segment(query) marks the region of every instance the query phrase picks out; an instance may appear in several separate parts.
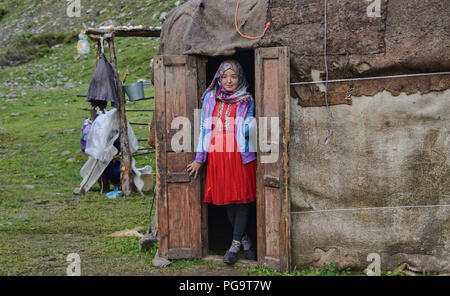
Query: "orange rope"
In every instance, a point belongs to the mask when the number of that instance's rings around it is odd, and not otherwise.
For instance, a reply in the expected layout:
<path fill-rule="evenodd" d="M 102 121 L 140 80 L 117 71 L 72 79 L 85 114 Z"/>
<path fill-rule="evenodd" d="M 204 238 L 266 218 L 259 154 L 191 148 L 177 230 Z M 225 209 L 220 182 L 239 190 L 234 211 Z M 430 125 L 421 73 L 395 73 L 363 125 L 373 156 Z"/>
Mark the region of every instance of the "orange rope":
<path fill-rule="evenodd" d="M 237 1 L 237 2 L 235 14 L 235 28 L 238 33 L 243 37 L 249 39 L 257 39 L 262 38 L 265 34 L 267 30 L 271 23 L 269 22 L 267 23 L 265 28 L 263 32 L 260 36 L 255 37 L 251 37 L 243 34 L 241 33 L 238 27 L 237 20 L 239 4 L 240 4 L 240 0 Z"/>

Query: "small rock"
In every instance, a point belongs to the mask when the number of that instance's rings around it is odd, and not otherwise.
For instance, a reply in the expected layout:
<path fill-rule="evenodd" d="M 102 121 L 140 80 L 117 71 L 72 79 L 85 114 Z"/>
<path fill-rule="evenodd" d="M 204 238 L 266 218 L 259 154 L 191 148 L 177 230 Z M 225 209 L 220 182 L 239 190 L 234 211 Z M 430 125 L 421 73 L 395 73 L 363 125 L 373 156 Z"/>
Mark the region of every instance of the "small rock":
<path fill-rule="evenodd" d="M 17 98 L 18 97 L 17 93 L 13 92 L 11 93 L 10 93 L 6 96 L 9 98 Z"/>
<path fill-rule="evenodd" d="M 53 177 L 55 175 L 51 173 L 52 174 L 48 174 L 48 177 Z"/>
<path fill-rule="evenodd" d="M 38 201 L 34 204 L 38 204 L 41 205 L 49 203 L 49 200 L 40 200 L 42 201 Z"/>
<path fill-rule="evenodd" d="M 67 129 L 66 131 L 65 129 L 63 133 L 66 134 L 73 134 L 75 131 L 75 129 Z"/>
<path fill-rule="evenodd" d="M 21 115 L 25 113 L 26 112 L 16 112 L 18 113 L 13 113 L 9 115 L 12 117 L 16 117 Z"/>
<path fill-rule="evenodd" d="M 2 106 L 1 105 L 0 110 L 6 110 L 8 108 L 6 106 Z"/>
<path fill-rule="evenodd" d="M 151 248 L 158 240 L 156 236 L 155 238 L 152 234 L 148 233 L 147 232 L 139 241 L 139 250 L 143 250 Z"/>
<path fill-rule="evenodd" d="M 64 86 L 63 88 L 66 89 L 70 89 L 76 86 L 76 85 L 70 82 L 67 82 Z"/>
<path fill-rule="evenodd" d="M 56 258 L 52 256 L 48 256 L 47 259 L 47 261 L 56 261 Z"/>
<path fill-rule="evenodd" d="M 152 265 L 155 267 L 165 267 L 171 264 L 172 263 L 168 260 L 164 258 L 159 257 L 159 250 L 158 250 L 155 255 L 154 259 L 152 261 Z"/>
<path fill-rule="evenodd" d="M 26 213 L 22 213 L 14 217 L 16 219 L 25 219 L 29 218 L 29 215 Z"/>
<path fill-rule="evenodd" d="M 28 189 L 35 189 L 35 186 L 27 184 L 27 185 L 24 186 Z"/>
<path fill-rule="evenodd" d="M 11 222 L 6 222 L 7 225 L 13 225 L 13 223 Z"/>
<path fill-rule="evenodd" d="M 75 157 L 74 157 L 67 159 L 66 162 L 74 162 L 75 161 Z"/>
<path fill-rule="evenodd" d="M 61 155 L 62 156 L 64 156 L 70 154 L 70 151 L 66 150 L 62 152 Z"/>

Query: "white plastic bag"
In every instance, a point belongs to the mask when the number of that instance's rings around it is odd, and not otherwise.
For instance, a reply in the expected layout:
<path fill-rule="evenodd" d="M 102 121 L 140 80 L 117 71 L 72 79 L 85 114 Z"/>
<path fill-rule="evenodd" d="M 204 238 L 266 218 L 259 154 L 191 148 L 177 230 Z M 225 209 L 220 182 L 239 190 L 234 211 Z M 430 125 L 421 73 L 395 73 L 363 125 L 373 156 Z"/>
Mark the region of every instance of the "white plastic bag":
<path fill-rule="evenodd" d="M 85 153 L 102 162 L 110 162 L 114 155 L 116 155 L 118 151 L 113 145 L 115 141 L 119 136 L 120 116 L 118 109 L 115 108 L 103 114 L 97 116 L 92 125 L 86 140 L 86 148 Z M 129 123 L 127 123 L 129 147 L 130 147 L 130 152 L 132 153 L 138 150 L 138 141 Z"/>
<path fill-rule="evenodd" d="M 118 151 L 113 145 L 115 141 L 119 135 L 119 128 L 120 118 L 119 114 L 115 108 L 103 114 L 99 115 L 94 121 L 89 132 L 88 136 L 86 140 L 86 148 L 85 153 L 102 162 L 109 162 Z"/>

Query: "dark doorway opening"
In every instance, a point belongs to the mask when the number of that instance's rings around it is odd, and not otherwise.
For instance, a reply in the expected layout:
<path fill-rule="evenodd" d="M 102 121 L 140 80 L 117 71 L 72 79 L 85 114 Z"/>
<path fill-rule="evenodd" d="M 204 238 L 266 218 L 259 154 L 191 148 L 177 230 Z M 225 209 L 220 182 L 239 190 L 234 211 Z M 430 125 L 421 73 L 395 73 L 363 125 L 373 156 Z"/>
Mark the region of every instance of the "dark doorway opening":
<path fill-rule="evenodd" d="M 233 233 L 232 225 L 229 221 L 226 211 L 225 206 L 219 206 L 208 204 L 207 207 L 208 214 L 207 214 L 208 244 L 208 255 L 218 255 L 223 256 L 231 245 Z M 206 87 L 208 87 L 212 80 L 220 64 L 227 59 L 235 59 L 242 65 L 249 85 L 248 91 L 254 96 L 255 86 L 255 75 L 254 50 L 248 50 L 244 51 L 238 51 L 232 56 L 221 56 L 207 57 L 208 59 L 206 66 Z M 251 240 L 252 244 L 252 248 L 256 254 L 257 246 L 256 207 L 256 202 L 252 202 L 250 208 L 250 213 L 247 228 L 247 233 Z M 241 252 L 239 257 L 243 258 L 243 252 Z"/>

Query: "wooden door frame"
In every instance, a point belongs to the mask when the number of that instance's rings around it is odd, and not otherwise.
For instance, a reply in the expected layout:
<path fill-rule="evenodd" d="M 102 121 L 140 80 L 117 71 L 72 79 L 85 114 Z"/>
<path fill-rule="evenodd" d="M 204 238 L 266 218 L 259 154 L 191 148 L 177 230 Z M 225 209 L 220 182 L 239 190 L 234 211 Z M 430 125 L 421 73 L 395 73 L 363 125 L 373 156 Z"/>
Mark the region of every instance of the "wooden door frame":
<path fill-rule="evenodd" d="M 257 229 L 257 244 L 258 264 L 284 271 L 290 271 L 291 265 L 290 260 L 291 256 L 290 216 L 290 199 L 288 189 L 288 179 L 289 175 L 288 160 L 289 114 L 289 52 L 287 48 L 262 48 L 255 50 L 254 58 L 255 76 L 255 117 L 259 119 L 264 106 L 257 100 L 265 100 L 268 96 L 271 102 L 277 104 L 281 123 L 280 154 L 282 158 L 277 164 L 281 166 L 279 175 L 269 176 L 264 180 L 266 175 L 257 179 L 256 215 Z M 161 129 L 157 134 L 157 175 L 158 207 L 159 245 L 167 248 L 168 231 L 167 222 L 159 219 L 168 219 L 168 215 L 165 197 L 167 193 L 165 188 L 166 176 L 158 175 L 158 168 L 163 166 L 165 156 L 158 153 L 166 150 L 166 135 Z M 165 257 L 186 258 L 182 256 L 208 257 L 208 204 L 203 202 L 206 170 L 206 165 L 204 165 L 199 176 L 200 180 L 199 196 L 200 204 L 197 211 L 200 210 L 200 224 L 198 228 L 201 239 L 200 243 L 195 245 L 193 253 L 184 249 L 173 249 L 177 254 L 159 254 Z M 196 85 L 187 85 L 190 94 L 196 93 L 198 101 L 194 105 L 201 107 L 201 96 L 206 88 L 206 67 L 209 57 L 205 56 L 164 56 L 164 63 L 171 64 L 176 61 L 186 60 L 189 64 L 186 74 L 190 77 L 190 81 L 197 81 Z M 279 80 L 277 86 L 278 92 L 265 97 L 264 79 L 263 75 L 264 59 L 277 59 L 278 66 L 275 78 Z M 266 217 L 278 226 L 271 235 L 279 244 L 277 254 L 275 258 L 266 252 L 266 235 L 271 243 L 272 241 L 266 232 Z M 155 96 L 162 97 L 165 90 L 165 83 L 155 80 Z M 266 211 L 267 202 L 276 201 L 276 215 Z M 269 192 L 269 198 L 265 198 L 266 190 L 260 190 L 266 186 L 280 189 L 274 194 Z M 261 174 L 261 169 L 265 164 L 260 163 L 260 152 L 257 156 L 258 168 L 258 173 Z M 165 110 L 161 110 L 160 114 L 156 114 L 157 118 L 164 116 Z M 273 235 L 279 231 L 279 238 Z M 162 63 L 162 58 L 156 62 Z M 200 126 L 194 126 L 198 131 Z M 273 248 L 274 243 L 268 245 Z M 193 151 L 192 156 L 197 152 Z"/>
<path fill-rule="evenodd" d="M 285 243 L 286 248 L 283 251 L 287 252 L 278 269 L 285 271 L 291 271 L 291 259 L 290 212 L 290 198 L 288 188 L 289 171 L 287 158 L 288 154 L 289 122 L 289 104 L 290 100 L 289 89 L 289 69 L 280 68 L 280 83 L 285 92 L 279 94 L 279 98 L 285 100 L 283 113 L 286 117 L 282 120 L 285 124 L 282 126 L 285 136 L 283 139 L 285 143 L 280 143 L 283 167 L 285 173 L 280 179 L 281 184 L 283 191 L 283 204 L 282 213 L 284 216 L 280 215 L 281 223 L 284 227 L 285 236 L 281 238 Z M 258 193 L 258 186 L 257 188 L 256 208 L 257 230 L 257 244 L 258 264 L 263 266 L 274 267 L 265 263 L 260 257 L 266 249 L 265 242 L 265 234 L 261 225 L 265 222 L 264 213 L 265 204 Z M 208 205 L 202 201 L 202 253 L 203 257 L 208 257 Z M 203 56 L 198 59 L 198 82 L 199 94 L 202 94 L 206 88 L 206 64 L 208 61 L 209 56 Z M 289 53 L 287 48 L 273 48 L 273 58 L 277 53 L 282 60 L 282 63 L 289 63 Z M 255 70 L 255 77 L 253 77 L 255 84 L 255 98 L 262 95 L 256 86 L 257 76 L 263 73 L 258 73 L 257 62 L 258 56 L 254 48 L 255 58 L 253 63 Z M 206 171 L 205 166 L 203 166 L 201 175 L 201 197 L 204 198 L 204 183 Z M 255 117 L 259 116 L 258 104 L 255 104 Z M 199 106 L 201 106 L 201 98 L 199 98 Z M 257 160 L 259 165 L 260 158 L 258 156 Z M 214 261 L 218 261 L 215 257 Z M 283 85 L 287 82 L 287 85 Z"/>

